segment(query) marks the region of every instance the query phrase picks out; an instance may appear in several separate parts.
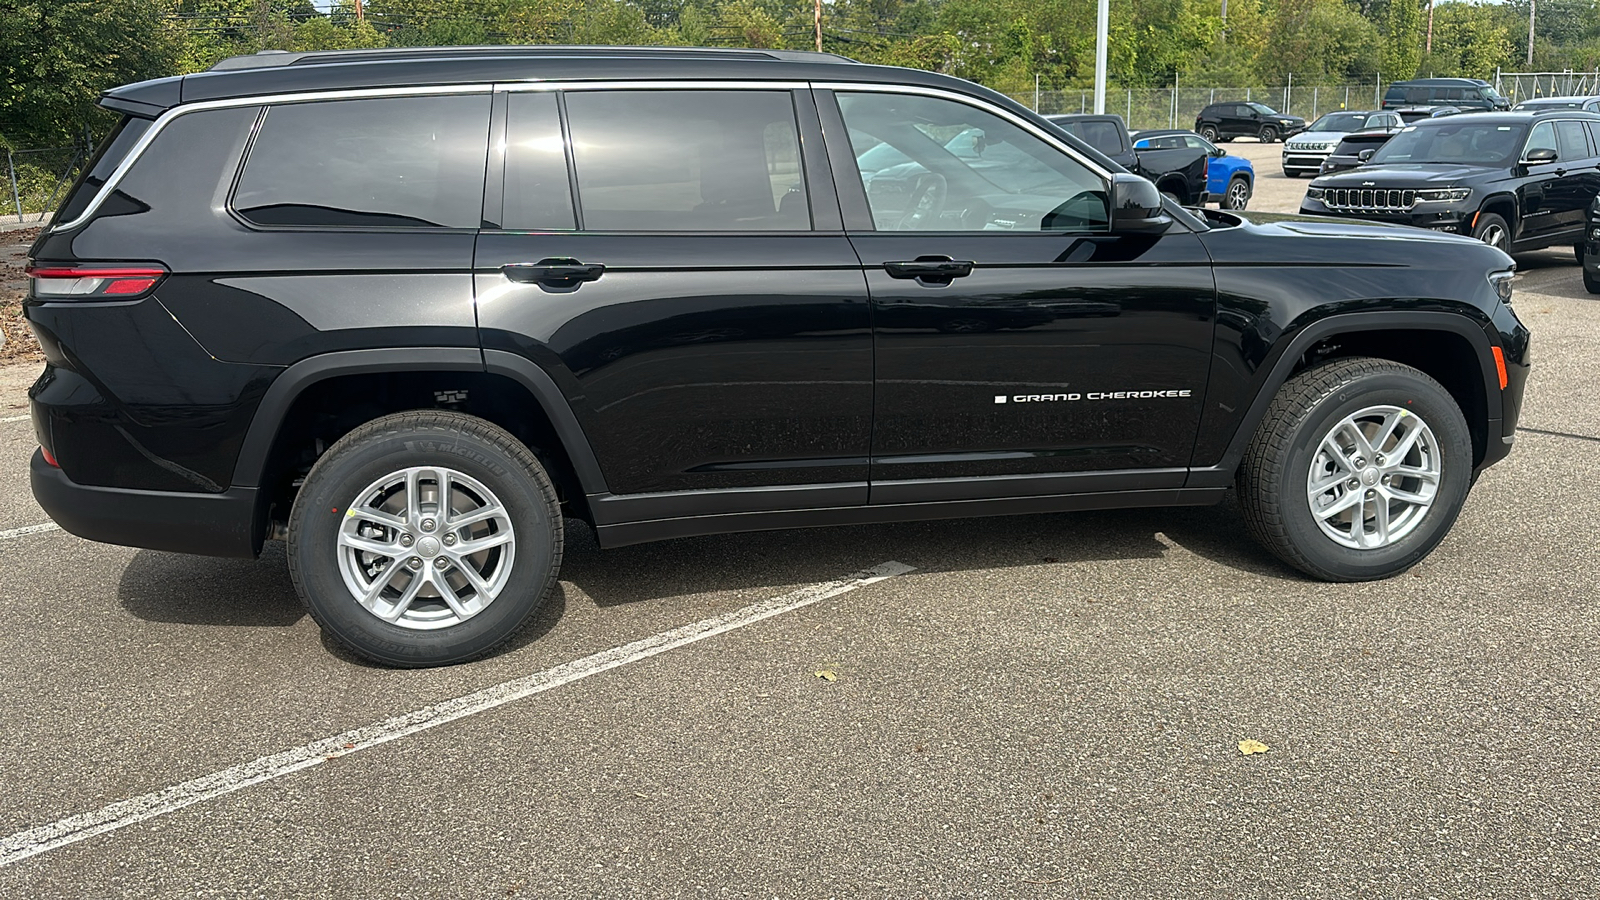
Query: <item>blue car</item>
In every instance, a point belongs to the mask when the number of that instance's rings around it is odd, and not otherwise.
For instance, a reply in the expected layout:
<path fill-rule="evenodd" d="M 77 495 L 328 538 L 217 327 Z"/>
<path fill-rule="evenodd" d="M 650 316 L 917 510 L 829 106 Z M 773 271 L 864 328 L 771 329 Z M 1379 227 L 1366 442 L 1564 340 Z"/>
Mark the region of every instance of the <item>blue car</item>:
<path fill-rule="evenodd" d="M 1134 136 L 1134 149 L 1169 149 L 1188 148 L 1205 150 L 1209 157 L 1207 169 L 1207 191 L 1210 198 L 1216 198 L 1222 209 L 1245 210 L 1253 192 L 1254 172 L 1251 162 L 1247 159 L 1228 155 L 1226 151 L 1212 144 L 1193 132 L 1181 130 L 1151 130 L 1136 132 Z"/>

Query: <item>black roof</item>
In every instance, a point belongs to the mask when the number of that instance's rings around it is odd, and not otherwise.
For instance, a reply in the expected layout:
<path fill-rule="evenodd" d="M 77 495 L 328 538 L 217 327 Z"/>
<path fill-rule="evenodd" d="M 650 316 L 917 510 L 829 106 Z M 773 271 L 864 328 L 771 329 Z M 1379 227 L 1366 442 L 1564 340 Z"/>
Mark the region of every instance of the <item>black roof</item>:
<path fill-rule="evenodd" d="M 1468 120 L 1475 123 L 1496 124 L 1515 124 L 1553 118 L 1577 118 L 1600 123 L 1600 113 L 1568 108 L 1552 108 L 1550 109 L 1525 110 L 1475 111 L 1467 110 L 1447 116 L 1420 119 L 1411 124 L 1416 126 L 1437 125 L 1448 125 Z"/>
<path fill-rule="evenodd" d="M 153 116 L 181 103 L 308 91 L 548 80 L 631 80 L 652 79 L 864 81 L 921 85 L 977 93 L 1017 109 L 1016 104 L 995 92 L 956 78 L 918 70 L 862 64 L 834 54 L 801 51 L 654 47 L 543 46 L 438 47 L 324 51 L 297 53 L 274 51 L 222 60 L 206 72 L 153 80 L 111 89 L 102 95 L 101 106 L 138 115 Z"/>

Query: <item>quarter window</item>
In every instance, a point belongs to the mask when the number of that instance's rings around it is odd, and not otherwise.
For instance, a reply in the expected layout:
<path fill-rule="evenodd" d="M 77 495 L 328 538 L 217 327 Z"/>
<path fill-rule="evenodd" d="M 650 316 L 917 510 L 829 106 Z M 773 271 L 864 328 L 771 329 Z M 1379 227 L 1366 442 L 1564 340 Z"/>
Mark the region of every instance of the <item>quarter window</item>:
<path fill-rule="evenodd" d="M 810 230 L 811 219 L 800 162 L 800 146 L 792 97 L 787 91 L 666 91 L 571 91 L 566 100 L 583 229 L 606 231 L 763 231 Z"/>
<path fill-rule="evenodd" d="M 940 231 L 1105 231 L 1108 226 L 1107 185 L 1085 165 L 1008 120 L 965 103 L 905 94 L 839 93 L 838 99 L 877 231 L 935 230 Z"/>
<path fill-rule="evenodd" d="M 480 226 L 491 98 L 487 95 L 406 97 L 330 101 L 274 106 L 266 115 L 239 180 L 233 201 L 236 212 L 253 223 L 267 226 L 473 228 Z"/>

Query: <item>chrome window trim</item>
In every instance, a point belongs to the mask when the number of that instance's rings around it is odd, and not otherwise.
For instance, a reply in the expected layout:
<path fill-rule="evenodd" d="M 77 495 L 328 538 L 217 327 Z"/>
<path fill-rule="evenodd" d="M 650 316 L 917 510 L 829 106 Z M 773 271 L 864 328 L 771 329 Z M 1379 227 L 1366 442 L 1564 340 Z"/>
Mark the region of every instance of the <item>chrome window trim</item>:
<path fill-rule="evenodd" d="M 911 94 L 940 98 L 966 104 L 1002 118 L 1023 129 L 1083 165 L 1109 185 L 1112 180 L 1112 173 L 1084 155 L 1070 145 L 1023 118 L 987 101 L 958 92 L 939 88 L 905 85 L 850 82 L 833 82 L 813 81 L 810 87 L 837 91 Z"/>
<path fill-rule="evenodd" d="M 255 95 L 179 105 L 161 114 L 113 171 L 81 214 L 73 220 L 51 226 L 49 234 L 58 234 L 76 229 L 89 220 L 163 130 L 174 120 L 184 115 L 202 111 L 257 106 L 268 106 L 321 101 L 438 95 L 473 95 L 493 92 L 490 84 L 473 84 L 394 88 L 379 88 Z"/>

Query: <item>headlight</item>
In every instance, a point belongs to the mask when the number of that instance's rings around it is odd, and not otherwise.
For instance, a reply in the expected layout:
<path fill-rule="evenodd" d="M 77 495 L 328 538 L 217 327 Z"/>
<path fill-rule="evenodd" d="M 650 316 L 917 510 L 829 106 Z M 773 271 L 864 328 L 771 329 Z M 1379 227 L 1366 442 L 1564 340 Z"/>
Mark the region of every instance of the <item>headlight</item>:
<path fill-rule="evenodd" d="M 1307 187 L 1306 197 L 1309 199 L 1321 200 L 1324 196 L 1324 189 L 1319 187 Z"/>
<path fill-rule="evenodd" d="M 1512 301 L 1513 289 L 1513 281 L 1515 273 L 1515 268 L 1488 273 L 1487 278 L 1502 302 L 1509 305 Z"/>
<path fill-rule="evenodd" d="M 1455 202 L 1465 200 L 1472 192 L 1467 188 L 1450 188 L 1446 189 L 1439 189 L 1417 190 L 1416 197 L 1417 201 L 1440 202 Z"/>

